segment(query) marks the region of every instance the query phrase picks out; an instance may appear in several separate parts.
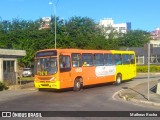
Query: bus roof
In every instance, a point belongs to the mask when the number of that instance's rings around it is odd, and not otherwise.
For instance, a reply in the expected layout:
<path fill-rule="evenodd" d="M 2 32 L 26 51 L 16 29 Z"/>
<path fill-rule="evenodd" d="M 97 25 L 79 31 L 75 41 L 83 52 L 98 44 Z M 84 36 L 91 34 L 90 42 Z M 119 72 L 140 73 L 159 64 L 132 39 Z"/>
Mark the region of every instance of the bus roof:
<path fill-rule="evenodd" d="M 130 51 L 118 50 L 94 50 L 80 49 L 45 49 L 37 51 L 38 52 L 49 51 L 56 50 L 61 53 L 136 53 L 134 51 Z"/>
<path fill-rule="evenodd" d="M 121 50 L 111 50 L 111 53 L 123 53 L 121 54 L 125 53 L 124 54 L 126 53 L 135 54 L 135 51 L 129 51 L 125 50 L 127 51 Z"/>

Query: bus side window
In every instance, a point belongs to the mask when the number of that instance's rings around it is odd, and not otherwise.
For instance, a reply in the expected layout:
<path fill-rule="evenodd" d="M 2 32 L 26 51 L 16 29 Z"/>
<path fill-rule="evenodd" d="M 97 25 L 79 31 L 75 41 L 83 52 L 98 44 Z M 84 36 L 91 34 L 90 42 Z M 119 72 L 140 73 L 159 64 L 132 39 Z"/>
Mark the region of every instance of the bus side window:
<path fill-rule="evenodd" d="M 122 61 L 124 65 L 130 64 L 130 58 L 129 54 L 122 54 Z"/>
<path fill-rule="evenodd" d="M 94 54 L 94 62 L 95 66 L 103 66 L 104 64 L 104 59 L 103 54 L 98 54 L 100 53 L 96 54 L 98 53 Z"/>
<path fill-rule="evenodd" d="M 61 55 L 60 58 L 60 70 L 61 72 L 70 71 L 71 70 L 70 61 L 70 56 L 65 55 Z"/>
<path fill-rule="evenodd" d="M 83 53 L 82 56 L 82 60 L 83 66 L 93 66 L 93 55 L 90 53 Z"/>
<path fill-rule="evenodd" d="M 113 59 L 113 55 L 111 54 L 104 54 L 104 65 L 109 66 L 113 65 L 114 63 Z"/>
<path fill-rule="evenodd" d="M 130 56 L 131 64 L 135 64 L 135 55 L 134 54 L 130 54 Z"/>
<path fill-rule="evenodd" d="M 116 65 L 121 65 L 122 63 L 122 61 L 121 54 L 114 54 L 114 60 Z"/>
<path fill-rule="evenodd" d="M 72 53 L 72 66 L 75 67 L 81 67 L 82 65 L 81 54 L 77 53 Z"/>

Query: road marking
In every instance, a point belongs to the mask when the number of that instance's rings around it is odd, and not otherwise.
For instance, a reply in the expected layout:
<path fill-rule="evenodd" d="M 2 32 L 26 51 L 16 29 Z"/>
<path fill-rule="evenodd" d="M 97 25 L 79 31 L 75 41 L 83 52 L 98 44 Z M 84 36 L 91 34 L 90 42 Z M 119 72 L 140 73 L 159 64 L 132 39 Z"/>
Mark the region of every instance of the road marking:
<path fill-rule="evenodd" d="M 116 96 L 124 90 L 122 89 L 118 91 L 113 94 L 112 97 L 113 100 L 118 101 L 115 97 Z"/>

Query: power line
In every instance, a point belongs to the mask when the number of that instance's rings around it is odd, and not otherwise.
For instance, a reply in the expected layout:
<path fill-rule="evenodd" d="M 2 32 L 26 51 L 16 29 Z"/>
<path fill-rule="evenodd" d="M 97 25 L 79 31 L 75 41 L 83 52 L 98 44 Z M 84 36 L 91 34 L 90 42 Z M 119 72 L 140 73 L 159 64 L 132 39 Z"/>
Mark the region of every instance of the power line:
<path fill-rule="evenodd" d="M 59 0 L 57 0 L 56 6 L 56 8 L 59 2 Z"/>

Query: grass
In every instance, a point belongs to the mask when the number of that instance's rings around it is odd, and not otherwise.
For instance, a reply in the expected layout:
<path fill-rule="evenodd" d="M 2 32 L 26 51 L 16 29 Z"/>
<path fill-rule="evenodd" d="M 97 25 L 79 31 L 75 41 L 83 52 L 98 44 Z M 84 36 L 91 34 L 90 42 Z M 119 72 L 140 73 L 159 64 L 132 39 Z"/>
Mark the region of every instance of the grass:
<path fill-rule="evenodd" d="M 22 78 L 18 80 L 19 85 L 20 84 L 24 84 L 29 83 L 34 81 L 34 77 L 22 77 Z"/>
<path fill-rule="evenodd" d="M 23 77 L 22 76 L 21 81 L 34 81 L 34 77 Z"/>

